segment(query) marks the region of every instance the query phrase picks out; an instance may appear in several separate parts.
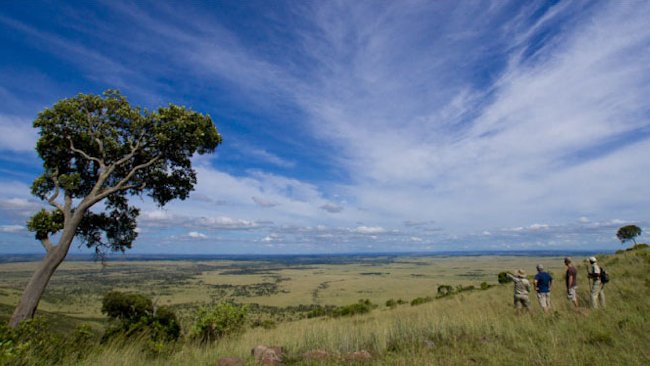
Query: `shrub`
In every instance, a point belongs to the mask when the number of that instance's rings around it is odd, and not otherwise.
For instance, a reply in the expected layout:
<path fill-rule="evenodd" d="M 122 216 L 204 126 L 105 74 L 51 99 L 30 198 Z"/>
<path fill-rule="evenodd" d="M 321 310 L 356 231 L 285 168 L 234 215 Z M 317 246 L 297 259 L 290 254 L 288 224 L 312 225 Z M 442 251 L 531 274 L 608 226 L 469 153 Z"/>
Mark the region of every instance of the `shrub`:
<path fill-rule="evenodd" d="M 113 291 L 105 295 L 102 302 L 102 312 L 114 321 L 113 325 L 108 327 L 104 336 L 104 340 L 112 338 L 116 336 L 126 336 L 127 338 L 136 335 L 147 334 L 152 342 L 160 342 L 175 341 L 180 337 L 181 331 L 180 324 L 174 312 L 168 307 L 162 306 L 154 310 L 152 300 L 140 294 L 130 294 Z"/>
<path fill-rule="evenodd" d="M 215 305 L 203 307 L 198 310 L 196 314 L 196 319 L 191 334 L 193 338 L 205 343 L 212 342 L 224 336 L 240 332 L 244 327 L 248 313 L 248 308 L 245 306 L 239 306 L 227 303 L 220 303 Z"/>
<path fill-rule="evenodd" d="M 139 294 L 129 294 L 116 291 L 113 291 L 106 294 L 102 301 L 102 307 L 101 311 L 112 319 L 116 319 L 132 321 L 136 321 L 145 316 L 149 316 L 153 314 L 153 305 L 151 300 L 143 295 Z"/>
<path fill-rule="evenodd" d="M 393 299 L 388 299 L 390 300 L 386 301 L 386 307 L 388 307 L 392 309 L 396 307 L 397 307 L 397 302 Z"/>
<path fill-rule="evenodd" d="M 81 359 L 91 350 L 95 336 L 88 325 L 82 325 L 76 328 L 72 334 L 65 336 L 55 333 L 51 330 L 50 324 L 43 318 L 38 317 L 34 319 L 23 321 L 15 329 L 0 323 L 0 365 L 37 365 L 60 364 L 65 360 Z"/>
<path fill-rule="evenodd" d="M 170 307 L 162 306 L 156 310 L 154 315 L 151 319 L 149 326 L 153 331 L 152 335 L 154 339 L 167 340 L 176 340 L 180 337 L 181 329 L 180 324 L 176 315 Z"/>
<path fill-rule="evenodd" d="M 453 293 L 453 289 L 452 286 L 446 285 L 440 285 L 439 287 L 438 285 L 437 292 L 438 296 L 441 297 L 449 295 Z"/>
<path fill-rule="evenodd" d="M 426 297 L 419 297 L 411 301 L 411 306 L 414 306 L 419 305 L 433 301 L 433 298 L 428 296 Z"/>
<path fill-rule="evenodd" d="M 371 303 L 369 299 L 359 300 L 358 303 L 340 307 L 336 308 L 332 313 L 332 317 L 349 316 L 368 313 L 373 309 L 377 307 L 377 306 Z"/>
<path fill-rule="evenodd" d="M 311 311 L 307 314 L 307 318 L 312 318 L 325 316 L 329 314 L 331 312 L 326 309 L 322 307 L 320 307 Z"/>
<path fill-rule="evenodd" d="M 475 286 L 471 285 L 465 287 L 461 285 L 459 285 L 456 287 L 456 291 L 460 293 L 461 292 L 467 291 L 471 291 L 475 289 Z"/>
<path fill-rule="evenodd" d="M 504 284 L 509 283 L 513 281 L 510 277 L 507 276 L 507 272 L 500 272 L 498 275 L 498 283 L 500 284 Z"/>

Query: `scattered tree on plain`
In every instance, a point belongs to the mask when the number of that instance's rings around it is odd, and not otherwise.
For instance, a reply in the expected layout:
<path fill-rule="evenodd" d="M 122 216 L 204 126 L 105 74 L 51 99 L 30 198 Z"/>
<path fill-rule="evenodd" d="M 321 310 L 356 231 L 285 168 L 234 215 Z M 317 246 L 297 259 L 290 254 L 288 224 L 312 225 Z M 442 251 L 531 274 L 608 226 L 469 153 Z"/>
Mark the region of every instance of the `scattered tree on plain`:
<path fill-rule="evenodd" d="M 628 225 L 622 227 L 618 230 L 616 235 L 619 240 L 623 243 L 632 240 L 635 246 L 637 244 L 635 238 L 641 235 L 642 231 L 638 226 L 634 225 Z"/>
<path fill-rule="evenodd" d="M 128 197 L 147 195 L 161 206 L 174 199 L 186 199 L 196 183 L 196 174 L 189 159 L 195 154 L 212 153 L 221 142 L 221 137 L 209 116 L 172 104 L 154 111 L 134 107 L 117 91 L 108 90 L 101 95 L 78 95 L 69 99 L 64 99 L 39 114 L 33 125 L 41 131 L 36 149 L 43 162 L 44 173 L 33 181 L 32 193 L 50 205 L 51 209 L 42 209 L 27 222 L 28 228 L 43 245 L 46 254 L 28 283 L 9 323 L 13 328 L 22 321 L 33 317 L 43 293 L 52 275 L 65 258 L 75 236 L 102 257 L 106 251 L 122 252 L 129 248 L 137 237 L 136 222 L 139 210 L 128 203 Z M 102 201 L 106 203 L 100 212 L 91 212 L 90 208 Z M 56 244 L 52 239 L 53 234 L 59 234 Z"/>

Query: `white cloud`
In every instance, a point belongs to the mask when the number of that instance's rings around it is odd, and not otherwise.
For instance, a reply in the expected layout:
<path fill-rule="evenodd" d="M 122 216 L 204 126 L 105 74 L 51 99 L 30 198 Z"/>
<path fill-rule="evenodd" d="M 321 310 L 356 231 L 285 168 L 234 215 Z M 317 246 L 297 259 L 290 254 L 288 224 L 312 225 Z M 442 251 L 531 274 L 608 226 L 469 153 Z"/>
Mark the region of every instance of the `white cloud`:
<path fill-rule="evenodd" d="M 12 220 L 23 220 L 37 212 L 43 206 L 37 202 L 28 199 L 17 197 L 0 199 L 0 212 L 4 213 Z M 12 189 L 16 189 L 21 186 L 12 187 L 12 184 L 2 185 L 2 189 L 8 191 L 3 193 L 11 193 Z M 14 193 L 20 193 L 19 191 Z"/>
<path fill-rule="evenodd" d="M 208 238 L 208 236 L 202 233 L 194 231 L 192 231 L 188 233 L 188 235 L 189 237 L 195 239 L 204 239 Z"/>
<path fill-rule="evenodd" d="M 0 199 L 0 207 L 7 209 L 35 209 L 41 206 L 36 203 L 26 199 L 20 198 L 9 198 L 7 199 Z"/>
<path fill-rule="evenodd" d="M 530 231 L 531 230 L 542 230 L 550 228 L 548 224 L 533 224 L 529 226 Z"/>
<path fill-rule="evenodd" d="M 276 241 L 280 238 L 279 237 L 277 234 L 270 234 L 261 239 L 262 242 L 267 242 L 267 243 L 271 242 Z"/>
<path fill-rule="evenodd" d="M 274 202 L 265 200 L 261 198 L 257 197 L 253 196 L 255 197 L 251 197 L 254 202 L 258 205 L 262 207 L 268 208 L 277 206 L 279 204 Z"/>
<path fill-rule="evenodd" d="M 34 150 L 34 147 L 38 138 L 37 130 L 32 127 L 31 121 L 26 119 L 8 115 L 0 114 L 0 150 L 6 150 L 18 152 L 30 152 Z"/>
<path fill-rule="evenodd" d="M 286 168 L 291 168 L 295 167 L 295 162 L 284 159 L 280 157 L 265 150 L 248 146 L 244 148 L 244 153 L 251 156 L 255 158 L 279 167 Z"/>
<path fill-rule="evenodd" d="M 338 213 L 342 211 L 343 211 L 344 208 L 345 207 L 330 203 L 323 204 L 325 205 L 320 206 L 320 208 L 330 213 Z"/>
<path fill-rule="evenodd" d="M 144 222 L 152 223 L 161 222 L 170 222 L 176 219 L 172 213 L 166 210 L 153 210 L 151 211 L 145 211 L 140 214 L 140 219 Z"/>
<path fill-rule="evenodd" d="M 231 217 L 220 216 L 218 217 L 202 217 L 198 219 L 197 224 L 203 226 L 210 228 L 217 229 L 248 229 L 255 228 L 259 226 L 259 224 L 253 221 L 238 219 L 231 218 Z"/>
<path fill-rule="evenodd" d="M 25 226 L 21 225 L 0 225 L 0 232 L 9 233 L 16 233 L 21 232 L 26 230 Z"/>
<path fill-rule="evenodd" d="M 386 229 L 383 228 L 378 226 L 359 226 L 351 230 L 352 232 L 362 234 L 381 234 L 386 232 Z"/>

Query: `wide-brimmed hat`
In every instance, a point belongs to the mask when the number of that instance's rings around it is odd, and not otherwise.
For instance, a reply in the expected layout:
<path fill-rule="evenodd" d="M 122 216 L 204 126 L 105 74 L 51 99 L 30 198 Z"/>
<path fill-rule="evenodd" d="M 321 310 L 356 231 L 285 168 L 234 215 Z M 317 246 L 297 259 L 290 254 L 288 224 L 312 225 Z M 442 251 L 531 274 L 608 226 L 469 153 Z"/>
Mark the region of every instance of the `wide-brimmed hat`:
<path fill-rule="evenodd" d="M 525 271 L 522 269 L 518 269 L 516 272 L 517 276 L 524 277 L 525 277 Z"/>
<path fill-rule="evenodd" d="M 591 257 L 588 259 L 590 263 L 596 263 L 597 261 L 598 260 L 594 257 Z"/>

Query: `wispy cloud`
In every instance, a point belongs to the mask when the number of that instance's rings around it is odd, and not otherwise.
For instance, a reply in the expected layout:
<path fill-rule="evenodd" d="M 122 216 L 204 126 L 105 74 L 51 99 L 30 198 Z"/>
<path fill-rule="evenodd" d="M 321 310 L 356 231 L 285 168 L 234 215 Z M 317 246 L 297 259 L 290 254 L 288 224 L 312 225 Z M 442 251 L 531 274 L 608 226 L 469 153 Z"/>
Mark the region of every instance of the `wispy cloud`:
<path fill-rule="evenodd" d="M 202 233 L 194 231 L 192 231 L 188 233 L 188 235 L 189 237 L 195 239 L 207 239 L 208 237 L 208 236 Z"/>
<path fill-rule="evenodd" d="M 27 19 L 0 18 L 1 26 L 22 35 L 34 47 L 74 66 L 97 85 L 120 86 L 147 102 L 182 101 L 200 110 L 206 108 L 233 136 L 214 158 L 196 158 L 199 185 L 190 200 L 170 204 L 163 212 L 144 201 L 140 224 L 174 231 L 177 237 L 189 237 L 189 232 L 238 243 L 282 244 L 286 250 L 313 250 L 325 244 L 334 251 L 374 245 L 372 249 L 452 247 L 463 241 L 483 247 L 506 245 L 553 246 L 605 245 L 612 240 L 613 217 L 641 220 L 650 202 L 650 160 L 641 158 L 650 153 L 650 110 L 646 104 L 650 89 L 650 5 L 645 2 L 492 2 L 408 2 L 377 2 L 286 3 L 268 10 L 263 18 L 251 13 L 249 29 L 228 21 L 223 14 L 211 12 L 209 4 L 141 3 L 105 2 L 88 20 L 71 6 L 64 9 L 76 22 L 61 32 L 61 25 L 38 26 Z M 22 153 L 30 149 L 36 136 L 25 128 L 13 130 L 14 125 L 28 125 L 19 112 L 0 116 L 0 149 Z"/>
<path fill-rule="evenodd" d="M 341 206 L 335 204 L 329 203 L 323 204 L 325 205 L 320 206 L 320 208 L 330 213 L 340 213 L 344 208 L 345 207 Z"/>
<path fill-rule="evenodd" d="M 20 225 L 0 225 L 0 232 L 7 233 L 16 233 L 21 232 L 26 230 L 26 228 L 24 226 Z"/>
<path fill-rule="evenodd" d="M 261 198 L 253 196 L 252 199 L 257 205 L 268 208 L 277 206 L 279 204 L 274 202 L 265 200 Z"/>
<path fill-rule="evenodd" d="M 18 117 L 0 114 L 0 150 L 7 150 L 19 152 L 32 152 L 38 137 L 37 131 L 31 125 L 31 121 L 26 120 Z"/>
<path fill-rule="evenodd" d="M 381 234 L 386 232 L 386 229 L 383 228 L 378 226 L 363 226 L 363 225 L 355 228 L 350 231 L 361 234 Z"/>
<path fill-rule="evenodd" d="M 258 159 L 276 166 L 284 168 L 291 168 L 295 166 L 295 162 L 290 161 L 282 158 L 265 150 L 256 148 L 250 148 L 246 150 L 246 154 L 250 156 L 255 159 Z"/>

